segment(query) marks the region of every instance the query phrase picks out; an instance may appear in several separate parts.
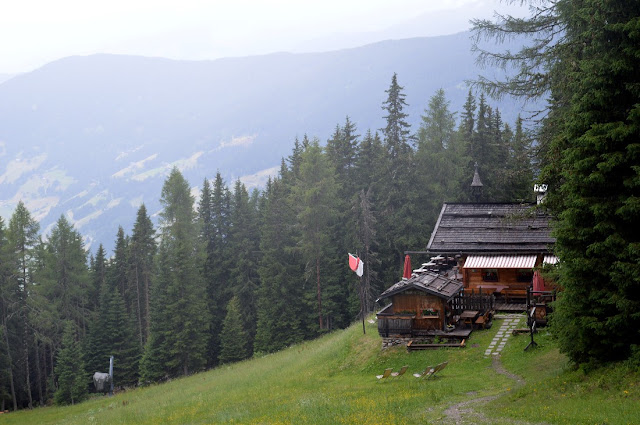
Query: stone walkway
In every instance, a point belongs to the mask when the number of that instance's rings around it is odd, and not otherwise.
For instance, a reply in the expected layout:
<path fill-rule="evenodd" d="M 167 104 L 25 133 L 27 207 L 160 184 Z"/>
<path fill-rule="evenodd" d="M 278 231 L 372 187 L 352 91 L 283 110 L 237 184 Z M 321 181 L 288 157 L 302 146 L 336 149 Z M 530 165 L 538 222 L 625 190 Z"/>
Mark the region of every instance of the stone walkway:
<path fill-rule="evenodd" d="M 494 338 L 492 340 L 484 354 L 486 356 L 495 355 L 499 355 L 508 341 L 512 336 L 512 332 L 518 325 L 523 318 L 523 315 L 513 314 L 509 314 L 507 315 L 502 315 L 494 317 L 494 321 L 497 319 L 503 322 Z"/>

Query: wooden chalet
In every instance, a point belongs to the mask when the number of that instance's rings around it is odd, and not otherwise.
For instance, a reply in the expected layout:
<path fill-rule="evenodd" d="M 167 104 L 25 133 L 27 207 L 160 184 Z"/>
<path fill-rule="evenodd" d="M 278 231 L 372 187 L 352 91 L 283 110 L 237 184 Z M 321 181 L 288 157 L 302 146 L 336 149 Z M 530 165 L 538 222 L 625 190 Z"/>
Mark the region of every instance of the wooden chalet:
<path fill-rule="evenodd" d="M 558 261 L 551 251 L 555 241 L 551 235 L 550 216 L 540 211 L 534 204 L 512 203 L 444 203 L 427 247 L 427 253 L 454 258 L 466 292 L 494 293 L 504 304 L 513 301 L 523 301 L 528 287 L 532 284 L 535 269 L 546 263 L 554 264 Z"/>

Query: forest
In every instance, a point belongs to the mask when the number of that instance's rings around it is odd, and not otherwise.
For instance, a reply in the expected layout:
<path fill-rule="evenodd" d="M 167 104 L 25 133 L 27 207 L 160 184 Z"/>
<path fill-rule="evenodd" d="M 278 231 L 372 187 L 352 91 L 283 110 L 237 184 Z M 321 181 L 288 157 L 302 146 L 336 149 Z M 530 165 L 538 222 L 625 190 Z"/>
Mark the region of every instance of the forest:
<path fill-rule="evenodd" d="M 400 277 L 404 250 L 424 249 L 443 201 L 469 201 L 471 181 L 476 163 L 485 185 L 484 197 L 492 201 L 530 200 L 534 170 L 532 137 L 519 118 L 514 124 L 503 123 L 498 109 L 490 106 L 483 94 L 477 97 L 470 91 L 463 112 L 451 112 L 443 89 L 434 94 L 426 105 L 420 128 L 413 133 L 406 122 L 404 89 L 394 74 L 381 110 L 387 127 L 360 133 L 348 116 L 325 143 L 307 136 L 294 142 L 290 156 L 282 160 L 280 171 L 263 189 L 249 192 L 239 180 L 230 185 L 218 174 L 202 183 L 198 201 L 180 171 L 174 168 L 166 179 L 159 198 L 163 207 L 156 229 L 143 203 L 129 235 L 121 226 L 115 231 L 115 252 L 107 254 L 101 244 L 94 253 L 89 253 L 78 230 L 62 215 L 46 238 L 22 201 L 7 222 L 0 219 L 0 302 L 2 317 L 0 352 L 0 408 L 28 408 L 54 401 L 59 404 L 78 403 L 94 389 L 90 378 L 94 371 L 108 372 L 109 356 L 115 357 L 114 382 L 119 388 L 154 383 L 277 350 L 335 329 L 342 328 L 375 309 L 374 299 Z M 347 252 L 357 253 L 366 265 L 361 283 L 348 268 Z"/>

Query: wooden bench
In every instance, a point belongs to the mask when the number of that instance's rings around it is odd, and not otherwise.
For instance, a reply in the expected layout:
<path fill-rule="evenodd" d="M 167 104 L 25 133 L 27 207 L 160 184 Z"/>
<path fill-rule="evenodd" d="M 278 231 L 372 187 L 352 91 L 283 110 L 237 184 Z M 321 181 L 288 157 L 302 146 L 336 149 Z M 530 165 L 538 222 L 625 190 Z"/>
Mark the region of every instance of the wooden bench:
<path fill-rule="evenodd" d="M 525 299 L 526 297 L 526 289 L 505 289 L 500 293 L 504 296 L 505 300 L 509 301 L 512 298 L 521 299 Z"/>

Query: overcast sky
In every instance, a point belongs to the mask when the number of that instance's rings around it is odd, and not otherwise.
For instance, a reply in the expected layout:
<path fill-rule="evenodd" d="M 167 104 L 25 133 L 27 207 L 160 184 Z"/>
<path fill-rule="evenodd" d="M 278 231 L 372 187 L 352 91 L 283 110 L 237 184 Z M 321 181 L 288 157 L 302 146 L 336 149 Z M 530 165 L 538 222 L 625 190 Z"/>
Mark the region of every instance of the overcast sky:
<path fill-rule="evenodd" d="M 229 56 L 243 56 L 281 51 L 297 52 L 349 47 L 377 39 L 449 34 L 466 30 L 470 18 L 491 16 L 494 10 L 515 14 L 524 14 L 527 10 L 505 5 L 497 0 L 214 0 L 3 0 L 0 9 L 0 73 L 16 73 L 30 71 L 49 62 L 66 56 L 99 53 L 110 53 L 158 56 L 179 59 L 212 59 Z"/>

